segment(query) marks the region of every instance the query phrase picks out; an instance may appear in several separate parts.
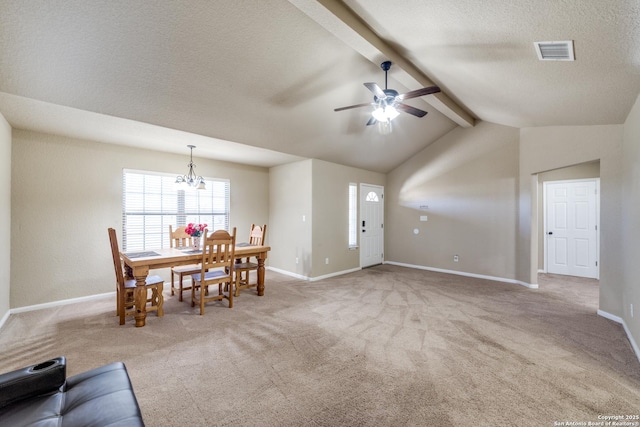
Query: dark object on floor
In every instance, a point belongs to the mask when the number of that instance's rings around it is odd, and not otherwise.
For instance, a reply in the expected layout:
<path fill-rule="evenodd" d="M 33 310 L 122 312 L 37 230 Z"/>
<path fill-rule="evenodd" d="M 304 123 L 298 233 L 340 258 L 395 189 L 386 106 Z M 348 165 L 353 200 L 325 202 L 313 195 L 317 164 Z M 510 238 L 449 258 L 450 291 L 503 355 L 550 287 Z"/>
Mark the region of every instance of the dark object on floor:
<path fill-rule="evenodd" d="M 0 375 L 0 425 L 19 426 L 29 425 L 48 426 L 102 426 L 107 425 L 130 426 L 145 426 L 125 365 L 120 362 L 109 364 L 66 379 L 66 360 L 63 356 L 45 362 Z"/>

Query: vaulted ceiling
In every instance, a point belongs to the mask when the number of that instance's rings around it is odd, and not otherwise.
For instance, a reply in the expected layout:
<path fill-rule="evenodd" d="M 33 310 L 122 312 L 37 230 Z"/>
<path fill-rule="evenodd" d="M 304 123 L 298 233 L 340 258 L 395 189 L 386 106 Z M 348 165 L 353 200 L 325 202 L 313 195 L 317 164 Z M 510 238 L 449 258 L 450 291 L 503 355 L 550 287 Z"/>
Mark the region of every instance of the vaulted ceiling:
<path fill-rule="evenodd" d="M 303 158 L 313 158 L 386 173 L 457 126 L 471 127 L 478 119 L 515 127 L 623 123 L 640 90 L 640 4 L 635 0 L 586 1 L 582 0 L 455 0 L 341 0 L 192 0 L 168 1 L 4 0 L 0 3 L 0 111 L 14 127 L 186 154 L 186 144 L 198 145 L 193 155 L 266 166 L 271 166 Z M 388 86 L 402 93 L 437 83 L 443 92 L 406 102 L 430 113 L 422 119 L 401 113 L 390 135 L 382 135 L 375 126 L 365 126 L 372 110 L 367 107 L 337 112 L 333 108 L 372 101 L 372 96 L 362 83 L 373 82 L 385 86 L 381 61 L 392 60 Z M 576 61 L 538 61 L 533 42 L 574 40 Z"/>

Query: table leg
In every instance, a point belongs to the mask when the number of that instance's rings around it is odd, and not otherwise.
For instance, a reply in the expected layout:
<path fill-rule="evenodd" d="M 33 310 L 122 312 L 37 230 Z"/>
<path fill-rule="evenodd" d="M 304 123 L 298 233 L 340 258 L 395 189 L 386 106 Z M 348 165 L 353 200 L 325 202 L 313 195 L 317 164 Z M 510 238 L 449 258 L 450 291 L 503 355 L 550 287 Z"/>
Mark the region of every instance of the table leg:
<path fill-rule="evenodd" d="M 146 318 L 146 304 L 147 300 L 146 279 L 147 275 L 146 274 L 143 276 L 141 275 L 135 276 L 136 282 L 136 288 L 134 294 L 136 308 L 135 319 L 135 327 L 141 327 L 145 326 Z"/>
<path fill-rule="evenodd" d="M 265 280 L 265 269 L 264 265 L 265 259 L 262 257 L 257 257 L 258 264 L 257 275 L 257 290 L 258 296 L 264 296 L 264 292 L 265 286 L 264 284 Z"/>

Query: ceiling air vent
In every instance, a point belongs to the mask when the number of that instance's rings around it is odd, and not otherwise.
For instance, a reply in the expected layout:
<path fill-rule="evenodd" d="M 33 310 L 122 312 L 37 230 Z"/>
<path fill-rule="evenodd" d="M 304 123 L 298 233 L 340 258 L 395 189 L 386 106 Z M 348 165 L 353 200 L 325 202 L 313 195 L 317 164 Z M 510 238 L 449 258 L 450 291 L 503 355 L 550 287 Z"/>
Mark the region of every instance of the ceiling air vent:
<path fill-rule="evenodd" d="M 558 41 L 534 42 L 534 44 L 539 60 L 562 61 L 574 61 L 575 59 L 573 45 L 573 41 Z"/>

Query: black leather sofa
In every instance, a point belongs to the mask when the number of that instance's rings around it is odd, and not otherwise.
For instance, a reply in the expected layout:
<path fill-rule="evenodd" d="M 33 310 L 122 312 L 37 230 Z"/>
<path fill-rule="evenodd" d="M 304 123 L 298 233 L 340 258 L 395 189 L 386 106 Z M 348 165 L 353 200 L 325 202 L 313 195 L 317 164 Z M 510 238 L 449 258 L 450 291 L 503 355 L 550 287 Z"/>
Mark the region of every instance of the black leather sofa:
<path fill-rule="evenodd" d="M 0 375 L 0 426 L 9 426 L 14 427 L 36 425 L 40 427 L 57 426 L 67 427 L 110 426 L 145 426 L 125 365 L 120 362 L 107 365 L 70 377 L 66 379 L 66 359 L 62 356 L 42 363 Z"/>

